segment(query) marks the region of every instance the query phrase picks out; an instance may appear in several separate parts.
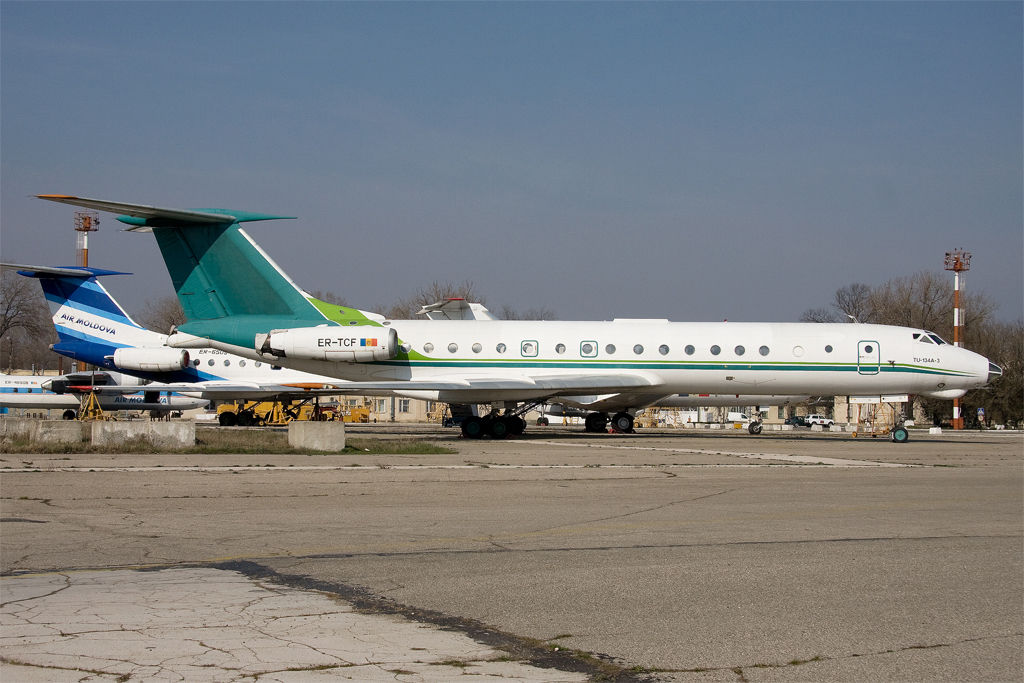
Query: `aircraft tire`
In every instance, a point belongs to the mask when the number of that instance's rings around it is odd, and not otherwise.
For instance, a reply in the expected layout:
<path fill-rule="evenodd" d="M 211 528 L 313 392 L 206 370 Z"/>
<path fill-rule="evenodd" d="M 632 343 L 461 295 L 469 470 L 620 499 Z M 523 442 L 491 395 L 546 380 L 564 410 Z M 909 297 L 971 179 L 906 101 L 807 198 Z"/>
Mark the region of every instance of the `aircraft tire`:
<path fill-rule="evenodd" d="M 892 430 L 891 437 L 892 441 L 898 443 L 903 443 L 907 442 L 909 438 L 909 434 L 908 430 L 904 427 L 897 427 Z"/>
<path fill-rule="evenodd" d="M 509 435 L 518 436 L 522 435 L 525 431 L 527 424 L 523 418 L 516 416 L 508 418 L 510 422 Z"/>
<path fill-rule="evenodd" d="M 549 422 L 548 418 L 544 417 L 539 417 L 536 422 L 538 426 L 548 426 Z"/>
<path fill-rule="evenodd" d="M 479 439 L 483 437 L 484 433 L 484 425 L 480 417 L 472 416 L 463 420 L 461 424 L 461 430 L 464 438 L 475 439 Z"/>
<path fill-rule="evenodd" d="M 751 422 L 748 426 L 748 432 L 753 435 L 757 435 L 761 433 L 764 425 L 760 422 Z"/>
<path fill-rule="evenodd" d="M 612 419 L 612 427 L 615 431 L 623 433 L 633 433 L 634 417 L 627 412 L 619 412 Z"/>
<path fill-rule="evenodd" d="M 77 416 L 76 411 L 70 409 L 66 409 L 62 414 L 62 420 L 74 420 Z"/>
<path fill-rule="evenodd" d="M 487 428 L 487 432 L 492 438 L 497 440 L 504 439 L 508 436 L 511 430 L 511 426 L 508 418 L 502 417 L 495 417 L 489 421 Z"/>
<path fill-rule="evenodd" d="M 607 414 L 598 412 L 592 412 L 587 414 L 585 421 L 585 431 L 592 433 L 604 433 L 607 428 L 608 418 Z"/>

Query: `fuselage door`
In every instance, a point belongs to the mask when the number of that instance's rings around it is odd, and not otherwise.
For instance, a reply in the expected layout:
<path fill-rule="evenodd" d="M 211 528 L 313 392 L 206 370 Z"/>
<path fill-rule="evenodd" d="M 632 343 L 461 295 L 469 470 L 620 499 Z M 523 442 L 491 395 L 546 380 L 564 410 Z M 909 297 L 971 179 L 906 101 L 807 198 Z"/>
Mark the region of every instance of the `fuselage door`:
<path fill-rule="evenodd" d="M 860 341 L 858 344 L 858 373 L 864 375 L 873 375 L 880 373 L 880 355 L 879 344 L 875 341 Z"/>

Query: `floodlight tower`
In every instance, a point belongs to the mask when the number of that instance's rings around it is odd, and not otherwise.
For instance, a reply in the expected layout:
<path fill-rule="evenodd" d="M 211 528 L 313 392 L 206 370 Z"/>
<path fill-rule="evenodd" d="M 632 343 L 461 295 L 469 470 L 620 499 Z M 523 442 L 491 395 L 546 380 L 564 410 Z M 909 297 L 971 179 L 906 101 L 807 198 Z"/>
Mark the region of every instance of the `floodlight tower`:
<path fill-rule="evenodd" d="M 969 270 L 971 254 L 961 249 L 945 253 L 945 270 L 954 272 L 954 291 L 953 312 L 954 316 L 953 337 L 953 344 L 959 347 L 963 346 L 961 327 L 963 319 L 960 306 L 961 273 Z M 960 399 L 954 399 L 953 414 L 953 426 L 955 430 L 963 429 L 963 419 L 961 412 Z"/>
<path fill-rule="evenodd" d="M 76 242 L 77 254 L 77 266 L 88 266 L 88 233 L 98 230 L 99 219 L 96 211 L 76 211 L 74 215 L 75 230 L 78 234 Z"/>

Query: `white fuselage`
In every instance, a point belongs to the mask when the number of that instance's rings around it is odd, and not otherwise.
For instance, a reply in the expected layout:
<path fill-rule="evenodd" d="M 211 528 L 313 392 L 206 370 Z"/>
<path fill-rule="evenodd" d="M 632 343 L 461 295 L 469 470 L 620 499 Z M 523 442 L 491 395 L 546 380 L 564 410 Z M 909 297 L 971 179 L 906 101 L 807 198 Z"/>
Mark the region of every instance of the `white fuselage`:
<path fill-rule="evenodd" d="M 384 325 L 395 329 L 408 358 L 361 363 L 277 357 L 274 362 L 301 370 L 353 381 L 421 380 L 513 380 L 622 374 L 650 379 L 651 392 L 665 396 L 678 393 L 871 395 L 901 393 L 925 393 L 952 398 L 955 394 L 987 384 L 990 364 L 984 357 L 953 345 L 932 341 L 921 329 L 863 324 L 777 323 L 676 323 L 660 320 L 617 320 L 609 322 L 465 321 L 402 321 L 386 321 Z M 478 402 L 531 399 L 552 395 L 567 396 L 588 394 L 584 391 L 474 388 L 468 390 L 408 391 L 408 395 L 445 401 Z M 373 328 L 324 327 L 325 334 L 373 334 Z M 267 360 L 256 351 L 230 347 L 235 352 Z"/>
<path fill-rule="evenodd" d="M 42 382 L 53 379 L 53 377 L 9 375 L 0 375 L 0 407 L 34 409 L 78 409 L 81 404 L 81 393 L 65 393 L 59 394 L 42 387 Z M 129 410 L 185 410 L 204 407 L 209 401 L 196 398 L 177 395 L 168 395 L 161 393 L 157 396 L 151 396 L 149 401 L 143 390 L 136 393 L 98 396 L 100 407 L 106 411 Z"/>

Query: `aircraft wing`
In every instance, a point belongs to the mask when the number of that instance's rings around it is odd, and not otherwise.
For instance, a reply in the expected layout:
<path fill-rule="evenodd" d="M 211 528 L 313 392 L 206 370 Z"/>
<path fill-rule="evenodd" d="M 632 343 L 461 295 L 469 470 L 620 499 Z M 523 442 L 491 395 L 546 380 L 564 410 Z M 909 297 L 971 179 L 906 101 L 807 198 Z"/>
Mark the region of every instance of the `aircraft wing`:
<path fill-rule="evenodd" d="M 515 378 L 457 377 L 432 380 L 346 381 L 339 380 L 335 383 L 325 384 L 294 383 L 270 384 L 224 381 L 185 383 L 154 383 L 142 386 L 126 387 L 113 386 L 75 387 L 84 390 L 94 389 L 101 393 L 133 393 L 139 391 L 166 391 L 184 393 L 201 393 L 210 397 L 260 393 L 268 396 L 280 394 L 309 395 L 357 394 L 365 392 L 418 391 L 470 392 L 483 391 L 494 392 L 499 395 L 503 391 L 518 393 L 526 391 L 544 395 L 580 394 L 584 392 L 596 394 L 618 392 L 628 389 L 643 389 L 645 393 L 655 393 L 660 397 L 666 393 L 656 391 L 657 380 L 642 373 L 611 373 L 598 375 L 584 374 L 552 375 Z"/>
<path fill-rule="evenodd" d="M 643 373 L 609 373 L 605 374 L 577 374 L 526 376 L 516 378 L 473 376 L 442 377 L 435 380 L 358 381 L 340 382 L 333 386 L 347 391 L 362 389 L 427 391 L 432 390 L 447 391 L 470 390 L 518 391 L 536 389 L 543 392 L 570 393 L 618 391 L 629 388 L 650 388 L 659 384 L 657 379 Z"/>
<path fill-rule="evenodd" d="M 563 395 L 563 399 L 568 403 L 584 407 L 589 410 L 610 412 L 616 410 L 621 410 L 627 407 L 639 409 L 655 404 L 660 400 L 671 395 L 664 392 L 655 392 L 640 390 L 634 390 L 607 395 L 593 396 Z"/>

